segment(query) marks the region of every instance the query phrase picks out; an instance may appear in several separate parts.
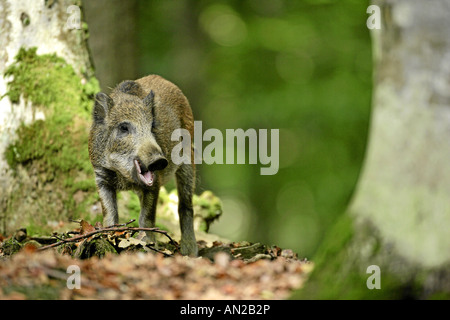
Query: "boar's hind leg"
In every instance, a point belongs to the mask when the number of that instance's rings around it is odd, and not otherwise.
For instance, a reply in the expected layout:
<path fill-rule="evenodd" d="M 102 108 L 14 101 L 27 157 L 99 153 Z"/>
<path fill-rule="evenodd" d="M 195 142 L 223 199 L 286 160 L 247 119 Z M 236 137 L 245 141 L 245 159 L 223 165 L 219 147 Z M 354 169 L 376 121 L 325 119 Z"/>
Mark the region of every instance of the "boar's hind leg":
<path fill-rule="evenodd" d="M 139 197 L 141 206 L 139 221 L 139 227 L 144 228 L 151 228 L 155 227 L 156 209 L 157 202 L 159 191 L 159 187 L 154 187 L 154 189 L 150 191 L 148 190 L 138 191 L 137 193 Z M 155 242 L 155 232 L 146 231 L 144 240 L 147 242 Z"/>
<path fill-rule="evenodd" d="M 194 167 L 189 164 L 182 164 L 176 173 L 177 188 L 179 197 L 179 201 L 178 210 L 180 222 L 181 236 L 181 253 L 184 255 L 197 256 L 198 250 L 193 227 L 193 208 L 192 201 L 195 185 Z"/>

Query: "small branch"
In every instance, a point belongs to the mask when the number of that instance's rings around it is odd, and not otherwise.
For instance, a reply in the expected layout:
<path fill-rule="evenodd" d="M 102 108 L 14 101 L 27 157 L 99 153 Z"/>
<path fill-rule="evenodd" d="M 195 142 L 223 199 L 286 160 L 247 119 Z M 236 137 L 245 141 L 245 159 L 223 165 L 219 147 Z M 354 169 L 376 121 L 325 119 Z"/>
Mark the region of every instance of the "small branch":
<path fill-rule="evenodd" d="M 121 226 L 118 227 L 112 226 L 93 231 L 82 235 L 73 237 L 68 239 L 64 239 L 61 241 L 39 248 L 38 250 L 41 251 L 54 247 L 56 247 L 65 243 L 72 242 L 76 242 L 82 239 L 88 238 L 96 234 L 109 232 L 134 231 L 134 232 L 139 231 L 146 231 L 159 233 L 164 235 L 168 238 L 170 243 L 174 245 L 178 249 L 175 241 L 169 236 L 167 232 L 155 227 L 156 228 L 125 227 Z M 131 221 L 125 224 L 133 222 Z"/>
<path fill-rule="evenodd" d="M 135 219 L 131 219 L 131 220 L 125 223 L 121 224 L 117 224 L 107 227 L 101 228 L 104 229 L 108 229 L 118 227 L 123 227 L 127 226 L 127 225 L 132 223 L 136 221 Z"/>
<path fill-rule="evenodd" d="M 150 247 L 152 246 L 146 245 L 145 247 L 151 250 L 162 254 L 166 257 L 173 257 L 173 255 L 167 253 L 155 248 Z"/>
<path fill-rule="evenodd" d="M 51 236 L 58 240 L 62 242 L 66 242 L 66 240 L 60 237 L 55 233 Z"/>
<path fill-rule="evenodd" d="M 34 240 L 42 244 L 49 244 L 57 242 L 57 239 L 52 236 L 41 236 L 39 237 L 30 237 L 30 240 Z"/>

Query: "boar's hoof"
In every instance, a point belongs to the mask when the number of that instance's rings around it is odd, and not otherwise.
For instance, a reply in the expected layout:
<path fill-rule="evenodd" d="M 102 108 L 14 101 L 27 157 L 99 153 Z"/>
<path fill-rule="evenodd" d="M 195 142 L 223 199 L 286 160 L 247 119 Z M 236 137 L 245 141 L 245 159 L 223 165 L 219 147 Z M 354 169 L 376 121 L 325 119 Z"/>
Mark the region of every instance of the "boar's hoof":
<path fill-rule="evenodd" d="M 180 244 L 181 254 L 186 256 L 197 257 L 198 255 L 198 250 L 197 243 L 194 241 L 185 241 L 181 240 L 181 246 Z"/>

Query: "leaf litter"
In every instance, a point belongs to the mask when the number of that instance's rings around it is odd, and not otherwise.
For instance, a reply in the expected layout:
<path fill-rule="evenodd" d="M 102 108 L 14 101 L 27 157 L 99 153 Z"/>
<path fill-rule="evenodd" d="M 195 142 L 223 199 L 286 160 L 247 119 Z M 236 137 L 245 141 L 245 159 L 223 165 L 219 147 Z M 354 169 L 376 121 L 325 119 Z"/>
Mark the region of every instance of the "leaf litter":
<path fill-rule="evenodd" d="M 199 251 L 199 258 L 181 256 L 177 250 L 178 244 L 172 239 L 168 242 L 158 241 L 157 245 L 152 246 L 133 236 L 138 230 L 121 226 L 119 231 L 110 230 L 103 232 L 101 226 L 93 226 L 85 221 L 80 221 L 81 229 L 68 234 L 54 235 L 53 247 L 45 248 L 50 240 L 45 236 L 45 246 L 35 239 L 28 237 L 19 242 L 15 234 L 7 239 L 3 237 L 0 246 L 0 299 L 162 299 L 166 300 L 177 299 L 199 300 L 204 299 L 238 300 L 243 299 L 287 299 L 292 291 L 301 287 L 314 265 L 305 259 L 299 259 L 293 250 L 244 241 L 227 243 L 198 241 Z M 80 269 L 80 289 L 69 289 L 68 284 L 72 278 L 68 268 L 75 265 Z M 8 252 L 9 242 L 19 248 L 17 253 Z M 84 235 L 90 236 L 71 242 L 71 239 Z"/>

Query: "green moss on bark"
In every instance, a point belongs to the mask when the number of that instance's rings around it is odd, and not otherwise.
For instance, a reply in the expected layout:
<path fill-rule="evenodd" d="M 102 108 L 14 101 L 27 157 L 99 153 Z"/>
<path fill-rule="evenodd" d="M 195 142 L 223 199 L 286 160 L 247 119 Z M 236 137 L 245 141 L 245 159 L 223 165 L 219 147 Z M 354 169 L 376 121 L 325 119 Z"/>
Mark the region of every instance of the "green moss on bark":
<path fill-rule="evenodd" d="M 412 263 L 402 256 L 392 244 L 382 241 L 378 231 L 369 220 L 358 220 L 349 214 L 344 214 L 328 235 L 314 259 L 315 265 L 314 270 L 303 288 L 294 294 L 291 299 L 430 299 L 446 297 L 449 295 L 449 276 L 448 267 L 431 269 Z M 367 273 L 367 268 L 372 265 L 380 267 L 380 289 L 368 289 L 367 282 L 372 273 Z"/>
<path fill-rule="evenodd" d="M 71 65 L 67 64 L 64 59 L 60 58 L 55 54 L 37 55 L 37 48 L 26 49 L 21 48 L 15 58 L 15 63 L 8 67 L 4 75 L 14 77 L 8 84 L 8 90 L 7 95 L 13 103 L 18 103 L 21 95 L 26 99 L 32 101 L 34 105 L 41 106 L 60 111 L 69 109 L 88 116 L 92 97 L 99 88 L 97 80 L 93 78 L 88 81 L 83 81 L 75 72 Z"/>
<path fill-rule="evenodd" d="M 354 233 L 352 219 L 345 214 L 336 224 L 330 232 L 321 247 L 321 249 L 313 260 L 315 264 L 314 270 L 304 288 L 292 296 L 293 299 L 326 299 L 349 298 L 356 297 L 355 293 L 347 292 L 350 288 L 344 284 L 350 282 L 365 285 L 365 282 L 360 275 L 352 270 L 344 275 L 341 269 L 343 264 L 347 263 L 348 253 L 345 248 L 349 245 Z"/>
<path fill-rule="evenodd" d="M 46 158 L 49 166 L 57 170 L 67 171 L 74 168 L 87 171 L 92 170 L 87 157 L 76 157 L 80 147 L 87 146 L 87 129 L 80 123 L 89 119 L 92 100 L 95 93 L 99 91 L 98 81 L 94 77 L 87 81 L 78 76 L 70 65 L 54 54 L 38 56 L 35 48 L 27 50 L 21 48 L 14 62 L 5 72 L 5 76 L 12 76 L 13 78 L 8 84 L 8 90 L 7 95 L 13 103 L 18 103 L 21 95 L 37 107 L 42 107 L 46 117 L 45 121 L 39 120 L 28 126 L 22 125 L 17 132 L 18 140 L 8 148 L 6 157 L 10 166 L 14 167 L 19 163 L 24 163 L 35 159 Z"/>
<path fill-rule="evenodd" d="M 22 124 L 16 132 L 17 139 L 10 144 L 5 153 L 5 157 L 10 167 L 20 176 L 19 170 L 25 169 L 29 180 L 23 182 L 18 194 L 12 200 L 10 216 L 18 213 L 14 210 L 36 209 L 31 202 L 40 209 L 37 216 L 29 216 L 25 224 L 32 225 L 50 219 L 58 220 L 83 216 L 87 210 L 87 205 L 95 201 L 95 185 L 92 168 L 88 154 L 88 140 L 90 117 L 94 94 L 99 91 L 98 82 L 94 77 L 87 79 L 76 73 L 73 67 L 55 54 L 37 55 L 37 48 L 25 49 L 21 48 L 15 58 L 15 62 L 5 71 L 5 76 L 10 77 L 7 95 L 13 103 L 18 103 L 21 97 L 32 104 L 34 112 L 41 111 L 46 119 L 35 121 L 28 125 Z M 73 195 L 80 190 L 83 191 L 82 198 L 74 202 Z M 31 204 L 28 208 L 22 208 L 23 202 Z"/>

